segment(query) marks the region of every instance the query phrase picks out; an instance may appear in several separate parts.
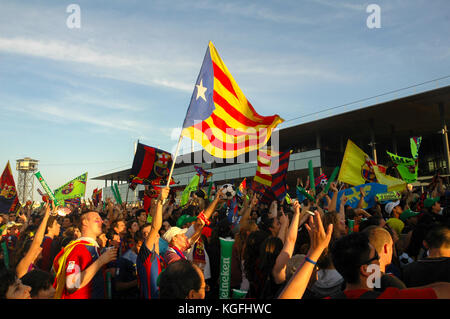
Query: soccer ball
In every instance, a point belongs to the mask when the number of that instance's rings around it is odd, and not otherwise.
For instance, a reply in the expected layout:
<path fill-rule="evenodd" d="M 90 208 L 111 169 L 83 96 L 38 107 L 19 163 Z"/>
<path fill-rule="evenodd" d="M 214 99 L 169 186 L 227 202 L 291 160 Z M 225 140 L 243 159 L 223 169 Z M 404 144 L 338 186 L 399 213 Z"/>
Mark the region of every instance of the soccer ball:
<path fill-rule="evenodd" d="M 325 187 L 328 181 L 327 179 L 322 179 L 320 182 L 320 186 L 323 187 Z"/>
<path fill-rule="evenodd" d="M 225 195 L 225 199 L 228 200 L 233 198 L 236 194 L 236 189 L 234 185 L 230 184 L 224 184 L 221 188 L 222 193 L 226 194 Z"/>

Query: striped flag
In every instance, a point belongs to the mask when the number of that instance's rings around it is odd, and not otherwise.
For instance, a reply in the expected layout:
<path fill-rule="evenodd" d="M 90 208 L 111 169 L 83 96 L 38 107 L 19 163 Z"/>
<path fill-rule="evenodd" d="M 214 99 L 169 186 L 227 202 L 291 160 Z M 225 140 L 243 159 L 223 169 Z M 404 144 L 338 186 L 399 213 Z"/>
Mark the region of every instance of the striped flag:
<path fill-rule="evenodd" d="M 267 143 L 275 127 L 283 121 L 278 115 L 268 116 L 259 115 L 244 95 L 218 54 L 213 44 L 209 42 L 203 62 L 183 125 L 181 135 L 199 143 L 210 154 L 219 158 L 233 158 L 245 153 L 259 149 Z"/>
<path fill-rule="evenodd" d="M 276 173 L 273 174 L 272 179 L 272 183 L 271 188 L 276 198 L 281 201 L 286 197 L 287 191 L 287 174 L 289 163 L 290 153 L 292 152 L 288 151 L 281 154 L 278 159 L 279 163 L 279 167 Z"/>
<path fill-rule="evenodd" d="M 321 174 L 321 175 L 315 178 L 315 187 L 319 187 L 318 186 L 321 182 L 323 180 L 327 180 L 327 178 L 326 174 Z"/>
<path fill-rule="evenodd" d="M 257 164 L 258 164 L 256 174 L 254 178 L 254 181 L 259 183 L 270 187 L 272 183 L 271 166 L 272 161 L 271 160 L 271 153 L 272 153 L 270 149 L 260 149 L 259 151 L 258 149 Z"/>
<path fill-rule="evenodd" d="M 290 155 L 291 151 L 283 152 L 276 152 L 268 150 L 259 150 L 258 159 L 258 166 L 254 181 L 269 187 L 275 198 L 281 201 L 287 195 L 287 188 L 286 179 Z M 270 197 L 270 191 L 267 197 Z"/>

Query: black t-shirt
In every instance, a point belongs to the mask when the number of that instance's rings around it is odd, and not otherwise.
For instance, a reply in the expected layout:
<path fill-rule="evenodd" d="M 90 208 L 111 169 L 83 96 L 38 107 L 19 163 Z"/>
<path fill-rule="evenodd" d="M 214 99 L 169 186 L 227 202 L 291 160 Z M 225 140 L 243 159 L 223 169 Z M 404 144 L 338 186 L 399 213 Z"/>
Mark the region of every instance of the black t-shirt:
<path fill-rule="evenodd" d="M 422 260 L 416 261 L 405 266 L 403 270 L 403 281 L 407 287 L 417 287 L 426 285 L 431 284 L 437 282 L 450 282 L 450 257 L 443 257 L 439 258 L 426 258 Z"/>
<path fill-rule="evenodd" d="M 121 257 L 117 261 L 117 266 L 119 269 L 118 273 L 115 278 L 115 285 L 118 282 L 122 282 L 126 283 L 131 282 L 138 279 L 137 278 L 136 264 L 128 258 Z M 124 299 L 138 299 L 140 292 L 138 286 L 136 286 L 120 291 L 115 288 L 114 295 L 115 298 Z"/>

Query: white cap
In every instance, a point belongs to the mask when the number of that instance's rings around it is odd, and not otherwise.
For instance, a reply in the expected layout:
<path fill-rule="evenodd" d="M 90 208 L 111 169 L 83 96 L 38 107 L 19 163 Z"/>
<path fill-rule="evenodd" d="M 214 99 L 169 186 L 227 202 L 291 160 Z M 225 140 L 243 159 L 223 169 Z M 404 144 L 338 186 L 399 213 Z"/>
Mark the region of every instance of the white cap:
<path fill-rule="evenodd" d="M 386 214 L 387 212 L 390 216 L 391 214 L 393 209 L 400 204 L 400 200 L 398 200 L 394 202 L 390 202 L 386 204 L 385 208 Z"/>
<path fill-rule="evenodd" d="M 182 229 L 178 227 L 174 226 L 172 227 L 171 227 L 162 235 L 163 239 L 167 241 L 170 244 L 174 236 L 181 234 L 185 234 L 188 230 L 188 228 Z"/>

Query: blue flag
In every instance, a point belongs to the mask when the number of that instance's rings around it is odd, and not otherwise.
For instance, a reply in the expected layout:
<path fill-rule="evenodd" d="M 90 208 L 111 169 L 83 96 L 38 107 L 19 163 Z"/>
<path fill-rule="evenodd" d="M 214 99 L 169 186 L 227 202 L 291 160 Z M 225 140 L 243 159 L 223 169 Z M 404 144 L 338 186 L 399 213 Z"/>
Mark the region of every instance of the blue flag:
<path fill-rule="evenodd" d="M 364 184 L 356 186 L 340 191 L 338 194 L 336 209 L 339 210 L 341 198 L 344 194 L 348 198 L 347 205 L 353 208 L 357 208 L 360 199 L 361 193 L 360 195 L 360 190 L 363 186 L 364 191 L 366 195 L 364 198 L 362 209 L 367 209 L 373 207 L 375 204 L 375 195 L 387 192 L 387 186 L 382 184 L 376 183 L 367 183 L 369 184 Z M 329 195 L 332 197 L 332 194 Z"/>

